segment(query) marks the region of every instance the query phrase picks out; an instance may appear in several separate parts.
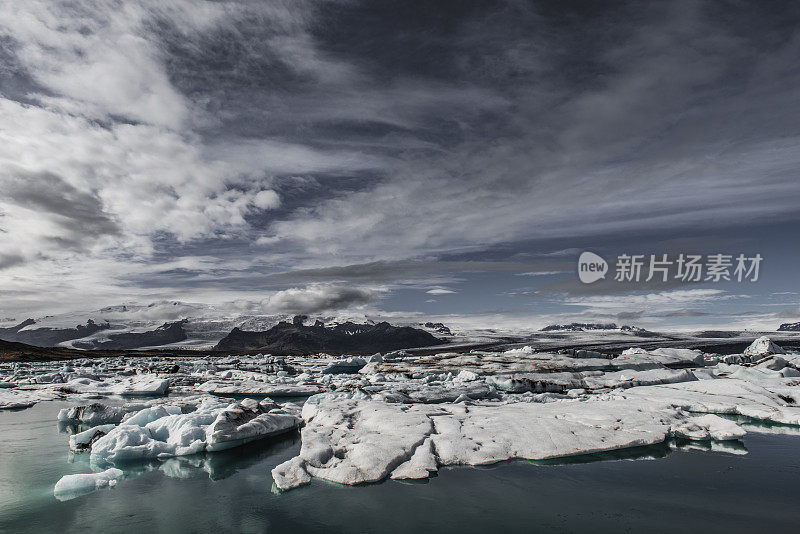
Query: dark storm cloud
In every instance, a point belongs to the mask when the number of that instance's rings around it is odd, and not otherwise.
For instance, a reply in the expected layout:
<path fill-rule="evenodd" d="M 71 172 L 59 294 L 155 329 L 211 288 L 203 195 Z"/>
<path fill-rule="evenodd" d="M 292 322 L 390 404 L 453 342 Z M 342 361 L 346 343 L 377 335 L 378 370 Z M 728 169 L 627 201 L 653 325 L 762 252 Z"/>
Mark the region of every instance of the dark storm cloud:
<path fill-rule="evenodd" d="M 787 318 L 792 319 L 800 317 L 800 307 L 790 309 L 785 309 L 775 313 L 774 316 L 778 318 Z"/>
<path fill-rule="evenodd" d="M 308 314 L 344 309 L 353 306 L 367 304 L 373 301 L 376 297 L 374 292 L 362 288 L 334 285 L 317 284 L 308 286 L 304 288 L 292 288 L 275 293 L 262 303 L 264 310 L 271 313 Z"/>
<path fill-rule="evenodd" d="M 678 310 L 671 312 L 660 314 L 661 317 L 701 317 L 713 315 L 712 313 L 705 312 L 700 310 L 688 309 Z"/>
<path fill-rule="evenodd" d="M 624 321 L 636 320 L 641 318 L 647 314 L 643 309 L 638 311 L 621 312 L 615 315 L 617 320 Z"/>
<path fill-rule="evenodd" d="M 14 254 L 0 254 L 0 270 L 22 264 L 25 261 L 23 256 Z"/>
<path fill-rule="evenodd" d="M 648 227 L 679 226 L 699 221 L 728 222 L 737 207 L 751 213 L 753 197 L 772 202 L 771 211 L 787 213 L 798 190 L 790 183 L 789 167 L 775 161 L 793 155 L 789 152 L 762 154 L 757 143 L 798 130 L 782 120 L 776 125 L 772 111 L 778 101 L 789 103 L 790 93 L 762 77 L 776 76 L 788 64 L 779 59 L 765 71 L 755 50 L 787 52 L 796 47 L 789 29 L 767 14 L 758 17 L 759 31 L 741 26 L 747 10 L 740 6 L 724 10 L 705 4 L 688 2 L 680 4 L 619 4 L 601 9 L 570 4 L 557 11 L 544 5 L 471 3 L 454 10 L 433 4 L 422 9 L 436 13 L 419 18 L 419 4 L 326 4 L 316 15 L 327 24 L 311 24 L 306 28 L 327 65 L 351 69 L 350 76 L 325 83 L 295 83 L 298 94 L 281 96 L 279 105 L 268 106 L 272 126 L 288 120 L 282 135 L 303 137 L 308 143 L 356 145 L 366 153 L 396 156 L 373 187 L 328 202 L 324 197 L 273 228 L 278 235 L 319 251 L 379 256 L 478 246 L 549 232 L 574 235 Z M 753 176 L 724 162 L 744 153 L 765 182 L 752 188 Z M 772 103 L 765 105 L 753 95 L 768 85 Z M 749 116 L 746 128 L 728 118 L 733 111 Z M 711 153 L 722 161 L 715 170 L 704 162 Z M 365 140 L 347 124 L 365 124 Z M 722 121 L 728 130 L 723 136 L 712 124 Z M 396 128 L 375 128 L 381 123 L 403 128 L 401 138 Z M 415 140 L 419 148 L 409 149 L 409 140 Z"/>
<path fill-rule="evenodd" d="M 104 211 L 101 202 L 93 195 L 80 191 L 57 175 L 52 173 L 26 173 L 22 172 L 0 179 L 0 193 L 6 201 L 35 212 L 44 220 L 50 219 L 59 229 L 58 233 L 48 238 L 62 246 L 71 247 L 80 247 L 105 235 L 116 235 L 120 233 L 120 229 L 116 222 Z"/>

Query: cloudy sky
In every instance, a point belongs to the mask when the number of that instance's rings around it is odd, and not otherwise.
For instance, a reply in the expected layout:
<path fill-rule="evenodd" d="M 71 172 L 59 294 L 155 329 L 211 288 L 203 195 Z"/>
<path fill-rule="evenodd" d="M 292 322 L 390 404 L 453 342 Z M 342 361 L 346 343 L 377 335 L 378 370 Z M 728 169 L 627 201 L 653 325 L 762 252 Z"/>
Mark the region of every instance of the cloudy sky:
<path fill-rule="evenodd" d="M 0 318 L 8 320 L 118 304 L 173 299 L 247 313 L 330 313 L 338 311 L 441 318 L 477 324 L 539 326 L 553 320 L 606 320 L 652 326 L 740 325 L 765 327 L 800 319 L 797 278 L 800 185 L 800 4 L 793 2 L 493 2 L 311 1 L 0 0 Z M 762 254 L 759 282 L 660 282 L 580 284 L 576 275 L 577 256 L 589 249 L 612 261 L 620 254 Z"/>

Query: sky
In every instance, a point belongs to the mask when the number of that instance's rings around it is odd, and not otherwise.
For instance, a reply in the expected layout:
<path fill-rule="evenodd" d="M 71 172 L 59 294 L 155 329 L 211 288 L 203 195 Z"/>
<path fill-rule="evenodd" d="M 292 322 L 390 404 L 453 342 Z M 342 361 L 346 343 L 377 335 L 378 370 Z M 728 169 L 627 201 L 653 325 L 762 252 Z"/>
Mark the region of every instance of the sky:
<path fill-rule="evenodd" d="M 800 4 L 793 2 L 654 2 L 388 1 L 0 0 L 0 319 L 8 321 L 122 304 L 173 300 L 206 304 L 225 314 L 359 313 L 390 318 L 429 318 L 471 326 L 532 328 L 555 322 L 606 321 L 656 328 L 776 328 L 780 323 L 800 321 L 797 275 L 800 183 Z M 614 263 L 620 254 L 719 254 L 763 256 L 758 281 L 614 281 Z M 578 281 L 577 260 L 587 249 L 609 261 L 609 276 L 592 285 Z"/>

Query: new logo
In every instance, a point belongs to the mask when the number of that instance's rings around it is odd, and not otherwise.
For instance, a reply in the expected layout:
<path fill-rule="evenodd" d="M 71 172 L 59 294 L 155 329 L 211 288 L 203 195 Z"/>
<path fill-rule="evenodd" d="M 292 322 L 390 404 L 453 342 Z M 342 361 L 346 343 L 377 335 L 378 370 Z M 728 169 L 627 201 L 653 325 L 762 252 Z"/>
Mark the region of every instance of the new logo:
<path fill-rule="evenodd" d="M 580 256 L 578 262 L 578 274 L 580 281 L 586 284 L 592 283 L 598 280 L 603 279 L 608 271 L 608 264 L 603 258 L 596 254 L 585 250 Z"/>

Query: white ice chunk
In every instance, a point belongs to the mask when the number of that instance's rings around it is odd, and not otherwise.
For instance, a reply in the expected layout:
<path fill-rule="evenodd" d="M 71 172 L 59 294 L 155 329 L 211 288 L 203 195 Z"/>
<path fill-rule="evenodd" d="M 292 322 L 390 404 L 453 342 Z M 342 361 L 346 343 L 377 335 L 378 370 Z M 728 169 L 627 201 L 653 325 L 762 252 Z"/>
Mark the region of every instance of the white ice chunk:
<path fill-rule="evenodd" d="M 647 386 L 632 388 L 616 394 L 623 397 L 658 402 L 692 412 L 737 415 L 784 424 L 800 425 L 800 407 L 790 405 L 784 398 L 800 399 L 800 387 L 784 385 L 774 391 L 770 390 L 775 386 L 765 387 L 759 384 L 738 379 L 726 378 L 657 386 Z"/>
<path fill-rule="evenodd" d="M 299 455 L 276 466 L 271 472 L 276 488 L 281 489 L 286 489 L 295 488 L 310 483 L 311 477 L 305 469 L 305 462 Z"/>
<path fill-rule="evenodd" d="M 738 439 L 745 435 L 746 431 L 732 421 L 725 419 L 713 414 L 707 414 L 702 416 L 694 417 L 677 425 L 673 425 L 671 431 L 673 436 L 686 438 L 693 440 L 703 440 L 712 439 L 720 441 Z"/>
<path fill-rule="evenodd" d="M 57 417 L 59 422 L 80 423 L 90 425 L 100 425 L 120 422 L 123 418 L 125 414 L 124 410 L 119 407 L 108 406 L 101 403 L 92 403 L 92 404 L 76 406 L 60 410 Z"/>
<path fill-rule="evenodd" d="M 185 414 L 176 406 L 150 406 L 130 415 L 124 422 L 95 441 L 91 447 L 91 459 L 95 462 L 113 462 L 147 458 L 161 458 L 194 454 L 199 452 L 221 450 L 295 429 L 300 424 L 299 409 L 290 403 L 280 407 L 267 398 L 259 402 L 251 399 L 229 404 L 221 399 L 211 397 L 202 400 L 195 411 Z"/>
<path fill-rule="evenodd" d="M 746 348 L 743 354 L 752 358 L 755 357 L 760 357 L 767 356 L 771 354 L 784 354 L 784 350 L 772 342 L 770 338 L 766 336 L 762 336 L 753 341 L 753 342 L 750 346 Z"/>
<path fill-rule="evenodd" d="M 650 369 L 666 366 L 667 367 L 702 367 L 705 363 L 702 352 L 698 350 L 677 348 L 661 348 L 653 350 L 646 350 L 635 347 L 623 351 L 620 356 L 611 360 L 610 363 L 615 367 L 621 369 L 637 369 L 641 370 Z"/>
<path fill-rule="evenodd" d="M 122 423 L 140 426 L 146 426 L 147 424 L 169 415 L 180 415 L 181 411 L 180 407 L 167 405 L 168 406 L 159 405 L 144 409 L 134 413 L 129 413 L 124 416 L 122 420 Z"/>
<path fill-rule="evenodd" d="M 149 374 L 145 374 L 121 379 L 110 379 L 106 381 L 102 381 L 85 378 L 76 378 L 60 386 L 61 391 L 72 393 L 110 395 L 149 395 L 160 396 L 166 394 L 171 380 L 162 378 Z"/>
<path fill-rule="evenodd" d="M 93 443 L 91 450 L 91 461 L 96 463 L 124 461 L 157 457 L 161 455 L 174 455 L 175 446 L 162 441 L 154 440 L 146 428 L 133 425 L 120 425 Z"/>
<path fill-rule="evenodd" d="M 101 488 L 116 485 L 117 481 L 123 476 L 123 471 L 116 468 L 110 468 L 106 470 L 98 473 L 65 475 L 56 484 L 54 488 L 54 495 L 61 500 L 67 500 L 93 491 Z"/>
<path fill-rule="evenodd" d="M 631 387 L 603 395 L 573 400 L 565 396 L 548 403 L 514 402 L 509 395 L 504 404 L 477 401 L 470 404 L 403 404 L 380 401 L 378 396 L 367 397 L 341 393 L 313 396 L 303 407 L 302 446 L 297 458 L 278 467 L 273 474 L 276 487 L 284 491 L 308 479 L 304 474 L 344 484 L 375 482 L 390 476 L 398 478 L 422 476 L 441 465 L 481 465 L 514 458 L 537 460 L 587 454 L 659 443 L 672 435 L 705 440 L 733 440 L 744 435 L 744 430 L 734 422 L 713 415 L 695 416 L 690 413 L 731 414 L 800 426 L 800 408 L 792 404 L 800 395 L 800 387 L 784 382 L 766 387 L 736 379 L 712 379 L 664 385 Z M 432 447 L 429 455 L 424 445 L 429 439 Z"/>

